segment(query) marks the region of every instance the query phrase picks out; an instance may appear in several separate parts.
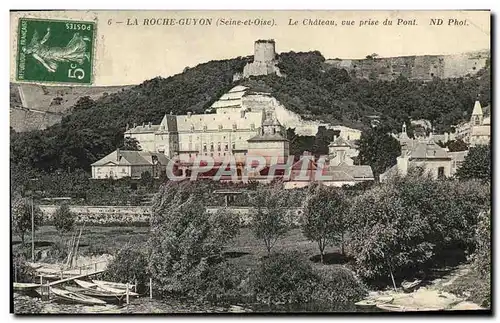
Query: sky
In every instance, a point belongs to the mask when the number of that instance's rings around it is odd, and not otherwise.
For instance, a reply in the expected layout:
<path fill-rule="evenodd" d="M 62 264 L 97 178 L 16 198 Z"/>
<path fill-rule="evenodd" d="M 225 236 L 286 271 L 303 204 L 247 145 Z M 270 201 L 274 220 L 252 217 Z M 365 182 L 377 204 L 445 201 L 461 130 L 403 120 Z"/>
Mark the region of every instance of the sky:
<path fill-rule="evenodd" d="M 275 39 L 277 52 L 320 50 L 325 58 L 362 58 L 375 52 L 381 57 L 417 55 L 454 54 L 490 48 L 490 11 L 484 11 L 53 11 L 11 12 L 10 18 L 11 36 L 11 81 L 15 81 L 15 65 L 17 34 L 17 22 L 19 17 L 29 17 L 49 19 L 96 21 L 96 29 L 94 73 L 94 86 L 136 84 L 157 76 L 166 77 L 179 73 L 185 68 L 212 60 L 226 59 L 253 54 L 254 41 L 258 39 Z M 243 26 L 216 25 L 222 21 L 248 20 L 269 22 L 274 25 Z M 337 26 L 326 25 L 320 26 L 310 25 L 317 19 L 336 22 Z M 178 24 L 185 18 L 199 19 L 197 25 L 186 26 Z M 200 25 L 200 19 L 212 19 L 212 26 Z M 443 25 L 431 25 L 431 19 L 443 19 Z M 144 25 L 145 18 L 148 22 L 161 21 L 161 25 Z M 342 25 L 342 21 L 354 21 L 354 25 Z M 386 19 L 393 21 L 393 25 L 383 25 Z M 176 21 L 174 27 L 162 23 Z M 358 26 L 361 20 L 367 23 L 363 26 Z M 397 25 L 398 19 L 407 23 Z M 449 25 L 449 19 L 456 19 Z M 379 25 L 372 25 L 377 20 Z"/>

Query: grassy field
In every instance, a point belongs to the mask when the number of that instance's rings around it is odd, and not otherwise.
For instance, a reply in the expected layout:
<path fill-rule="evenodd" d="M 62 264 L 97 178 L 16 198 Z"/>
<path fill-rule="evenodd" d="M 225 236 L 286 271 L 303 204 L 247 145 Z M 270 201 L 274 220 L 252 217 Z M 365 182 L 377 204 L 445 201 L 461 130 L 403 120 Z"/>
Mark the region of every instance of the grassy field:
<path fill-rule="evenodd" d="M 147 241 L 149 227 L 141 226 L 87 226 L 82 232 L 80 243 L 81 254 L 88 255 L 114 254 L 121 248 L 128 243 L 133 244 L 140 244 Z M 267 255 L 267 251 L 264 245 L 263 241 L 256 239 L 249 228 L 241 228 L 237 237 L 225 247 L 225 251 L 228 261 L 246 267 L 253 267 L 257 265 L 261 257 Z M 307 258 L 311 258 L 316 262 L 319 254 L 316 243 L 308 241 L 303 235 L 299 229 L 296 228 L 289 231 L 286 236 L 278 240 L 272 251 L 278 252 L 287 251 L 298 251 Z M 42 248 L 46 248 L 60 239 L 59 235 L 53 226 L 44 226 L 36 232 L 35 240 L 37 249 Z M 337 258 L 338 247 L 328 247 L 325 251 L 327 255 L 326 259 L 335 262 Z M 20 244 L 20 238 L 14 235 L 12 243 L 17 248 Z M 69 240 L 71 235 L 67 234 L 64 239 Z M 30 240 L 28 236 L 26 240 L 28 244 Z"/>

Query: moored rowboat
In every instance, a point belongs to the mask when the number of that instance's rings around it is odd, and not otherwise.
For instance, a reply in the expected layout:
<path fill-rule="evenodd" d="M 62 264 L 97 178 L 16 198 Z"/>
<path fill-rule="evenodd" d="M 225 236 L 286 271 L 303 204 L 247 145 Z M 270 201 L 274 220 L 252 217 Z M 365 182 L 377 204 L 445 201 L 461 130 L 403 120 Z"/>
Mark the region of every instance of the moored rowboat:
<path fill-rule="evenodd" d="M 92 282 L 100 286 L 105 285 L 113 288 L 126 290 L 127 286 L 126 284 L 122 283 L 113 282 L 97 280 L 92 280 Z M 133 287 L 133 285 L 129 284 L 128 287 L 129 289 Z"/>
<path fill-rule="evenodd" d="M 13 285 L 13 289 L 17 291 L 23 291 L 34 290 L 39 287 L 40 287 L 40 284 L 32 283 L 22 283 L 14 282 Z"/>
<path fill-rule="evenodd" d="M 114 293 L 93 289 L 82 288 L 70 286 L 66 286 L 65 289 L 71 292 L 82 294 L 88 296 L 93 297 L 104 300 L 108 302 L 116 302 L 122 299 L 126 295 L 123 293 Z"/>
<path fill-rule="evenodd" d="M 51 288 L 50 291 L 56 298 L 67 302 L 84 304 L 89 305 L 105 305 L 106 303 L 105 301 L 78 293 L 69 291 L 64 289 L 55 288 Z"/>
<path fill-rule="evenodd" d="M 389 303 L 393 301 L 393 297 L 387 296 L 382 296 L 382 297 L 366 299 L 355 303 L 356 306 L 365 307 L 374 307 L 378 304 L 384 304 Z"/>
<path fill-rule="evenodd" d="M 93 284 L 94 283 L 100 288 L 106 291 L 114 293 L 126 293 L 126 284 L 111 282 L 95 280 L 92 280 Z M 138 294 L 134 292 L 131 291 L 131 287 L 133 287 L 133 285 L 129 285 L 129 296 L 138 296 Z"/>

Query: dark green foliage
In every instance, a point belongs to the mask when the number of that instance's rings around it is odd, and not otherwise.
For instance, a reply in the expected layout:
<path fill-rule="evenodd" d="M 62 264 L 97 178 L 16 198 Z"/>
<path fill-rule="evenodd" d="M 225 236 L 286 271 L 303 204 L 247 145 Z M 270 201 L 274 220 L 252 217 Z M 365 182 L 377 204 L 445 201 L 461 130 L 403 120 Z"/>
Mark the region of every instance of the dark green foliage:
<path fill-rule="evenodd" d="M 134 244 L 127 244 L 121 248 L 108 265 L 105 279 L 117 282 L 134 284 L 137 282 L 137 288 L 138 292 L 143 292 L 147 291 L 147 284 L 149 283 L 148 264 L 147 255 L 145 251 L 144 245 Z"/>
<path fill-rule="evenodd" d="M 396 164 L 397 158 L 401 153 L 400 145 L 398 141 L 387 133 L 384 128 L 376 128 L 363 132 L 359 141 L 359 153 L 358 157 L 361 164 L 371 166 L 375 177 L 376 178 L 390 167 Z"/>
<path fill-rule="evenodd" d="M 472 147 L 469 152 L 460 168 L 458 168 L 456 175 L 460 180 L 479 179 L 487 181 L 491 181 L 491 152 L 490 145 L 482 145 L 480 146 Z"/>

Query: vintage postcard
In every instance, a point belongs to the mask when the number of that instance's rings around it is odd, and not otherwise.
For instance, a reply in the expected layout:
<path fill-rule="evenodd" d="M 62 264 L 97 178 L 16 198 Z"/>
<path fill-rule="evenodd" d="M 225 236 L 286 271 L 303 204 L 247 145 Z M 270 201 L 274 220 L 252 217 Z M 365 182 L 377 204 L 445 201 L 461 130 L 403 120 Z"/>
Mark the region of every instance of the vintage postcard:
<path fill-rule="evenodd" d="M 87 314 L 298 313 L 375 313 L 491 313 L 491 119 L 493 112 L 491 89 L 491 14 L 488 10 L 429 11 L 10 11 L 10 76 L 11 312 L 17 314 Z"/>

